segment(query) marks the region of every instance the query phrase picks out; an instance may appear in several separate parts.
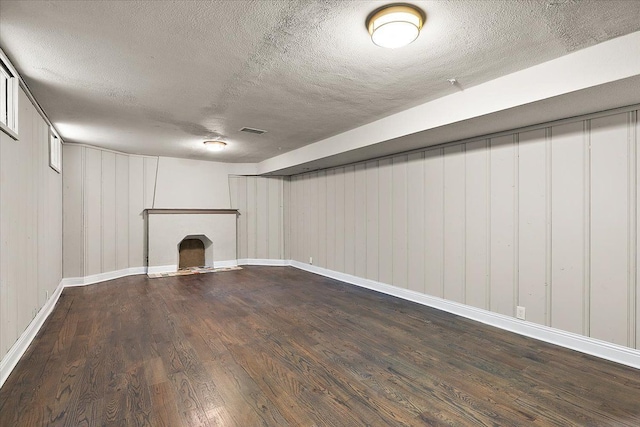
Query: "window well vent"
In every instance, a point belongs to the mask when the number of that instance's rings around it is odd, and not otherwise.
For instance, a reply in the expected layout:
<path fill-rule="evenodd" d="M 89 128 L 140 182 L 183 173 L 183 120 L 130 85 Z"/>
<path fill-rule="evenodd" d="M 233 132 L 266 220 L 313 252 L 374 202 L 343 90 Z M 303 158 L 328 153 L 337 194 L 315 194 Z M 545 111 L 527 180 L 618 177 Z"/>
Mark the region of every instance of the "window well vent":
<path fill-rule="evenodd" d="M 256 128 L 242 127 L 244 128 L 240 129 L 241 132 L 245 132 L 260 135 L 266 133 L 266 131 L 265 130 L 255 129 Z"/>

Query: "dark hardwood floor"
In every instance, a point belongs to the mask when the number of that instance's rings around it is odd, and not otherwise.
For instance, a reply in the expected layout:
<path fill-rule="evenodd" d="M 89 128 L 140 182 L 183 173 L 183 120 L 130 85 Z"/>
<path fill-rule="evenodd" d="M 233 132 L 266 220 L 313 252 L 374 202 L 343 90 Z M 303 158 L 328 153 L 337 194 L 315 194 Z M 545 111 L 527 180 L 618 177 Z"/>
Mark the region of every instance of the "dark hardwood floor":
<path fill-rule="evenodd" d="M 157 279 L 135 276 L 86 287 L 66 289 L 50 318 L 0 391 L 0 427 L 53 425 L 68 426 L 112 425 L 117 426 L 268 426 L 523 425 L 640 425 L 640 371 L 512 334 L 443 312 L 286 267 L 247 267 L 243 270 Z"/>

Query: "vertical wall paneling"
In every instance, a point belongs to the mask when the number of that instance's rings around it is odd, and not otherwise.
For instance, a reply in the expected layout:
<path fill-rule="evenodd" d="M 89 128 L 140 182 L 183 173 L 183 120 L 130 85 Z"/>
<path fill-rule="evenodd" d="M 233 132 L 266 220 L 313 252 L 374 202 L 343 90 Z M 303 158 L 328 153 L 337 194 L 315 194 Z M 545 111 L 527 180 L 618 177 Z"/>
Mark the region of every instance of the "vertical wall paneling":
<path fill-rule="evenodd" d="M 407 269 L 408 261 L 408 254 L 407 223 L 408 219 L 407 210 L 407 195 L 408 191 L 407 186 L 407 155 L 392 157 L 392 248 L 392 285 L 400 287 L 407 288 L 408 284 L 408 273 Z"/>
<path fill-rule="evenodd" d="M 64 144 L 63 149 L 64 162 L 63 167 L 64 173 L 62 177 L 63 181 L 63 204 L 64 214 L 63 221 L 64 235 L 63 268 L 64 277 L 76 277 L 83 276 L 84 264 L 83 249 L 84 245 L 83 230 L 83 191 L 82 187 L 84 183 L 83 176 L 83 147 Z"/>
<path fill-rule="evenodd" d="M 291 195 L 290 191 L 291 185 L 291 177 L 282 177 L 283 181 L 283 201 L 282 199 L 283 207 L 283 221 L 282 219 L 283 237 L 282 245 L 283 247 L 284 259 L 292 259 L 290 248 L 291 246 L 291 213 L 292 215 L 291 206 Z"/>
<path fill-rule="evenodd" d="M 629 238 L 631 234 L 629 218 L 629 161 L 630 141 L 628 129 L 628 113 L 624 113 L 591 120 L 591 230 L 590 297 L 593 302 L 590 306 L 590 336 L 623 345 L 628 345 L 629 312 L 628 305 L 630 284 L 629 279 Z"/>
<path fill-rule="evenodd" d="M 637 225 L 639 218 L 638 182 L 640 178 L 637 111 L 597 116 L 509 134 L 410 153 L 293 177 L 294 181 L 319 179 L 317 190 L 313 185 L 306 190 L 318 193 L 318 234 L 300 225 L 295 227 L 301 242 L 306 238 L 312 248 L 326 248 L 327 262 L 323 266 L 319 255 L 317 265 L 515 317 L 516 305 L 525 307 L 527 321 L 636 348 L 640 345 L 640 297 L 638 293 L 637 265 L 640 259 Z M 290 209 L 296 218 L 315 210 L 315 200 L 300 195 Z"/>
<path fill-rule="evenodd" d="M 633 137 L 633 142 L 635 153 L 635 159 L 634 163 L 635 171 L 635 176 L 631 175 L 631 181 L 636 183 L 634 192 L 636 204 L 635 213 L 635 244 L 634 248 L 635 252 L 635 268 L 629 273 L 632 275 L 635 286 L 635 311 L 630 311 L 635 313 L 635 348 L 640 350 L 640 278 L 637 271 L 640 264 L 640 239 L 638 235 L 640 226 L 640 111 L 636 110 L 634 116 L 635 123 L 632 123 Z"/>
<path fill-rule="evenodd" d="M 146 234 L 144 214 L 144 158 L 137 156 L 129 156 L 128 163 L 129 170 L 128 177 L 128 239 L 129 267 L 137 267 L 146 265 Z"/>
<path fill-rule="evenodd" d="M 327 210 L 327 184 L 326 171 L 322 170 L 317 173 L 317 178 L 318 182 L 317 187 L 318 191 L 316 195 L 318 207 L 318 231 L 319 241 L 318 241 L 316 258 L 314 258 L 314 264 L 324 268 L 327 266 L 327 217 L 328 219 Z"/>
<path fill-rule="evenodd" d="M 156 190 L 156 182 L 159 168 L 161 167 L 159 158 L 155 157 L 143 157 L 144 191 L 143 196 L 144 204 L 144 208 L 151 208 L 155 207 L 154 203 Z"/>
<path fill-rule="evenodd" d="M 50 169 L 48 159 L 49 127 L 39 114 L 23 90 L 19 90 L 19 140 L 15 141 L 4 132 L 0 132 L 0 237 L 0 326 L 0 358 L 3 358 L 28 326 L 38 311 L 52 294 L 62 277 L 62 229 L 63 225 L 62 208 L 62 175 Z M 75 152 L 70 171 L 76 174 L 80 172 L 79 152 Z M 72 237 L 80 240 L 82 227 L 76 223 L 72 229 Z M 70 269 L 82 269 L 82 262 L 75 262 Z M 77 220 L 78 208 L 68 214 Z"/>
<path fill-rule="evenodd" d="M 408 289 L 419 292 L 424 293 L 425 271 L 424 267 L 425 239 L 425 187 L 424 156 L 423 152 L 408 154 L 407 167 L 407 240 L 408 251 L 407 255 L 408 267 L 407 285 Z"/>
<path fill-rule="evenodd" d="M 377 161 L 366 162 L 366 231 L 366 278 L 373 280 L 379 280 L 379 203 L 378 180 L 379 170 Z"/>
<path fill-rule="evenodd" d="M 282 178 L 264 178 L 268 183 L 268 225 L 269 235 L 267 236 L 268 244 L 268 252 L 267 257 L 270 259 L 283 259 L 282 244 Z"/>
<path fill-rule="evenodd" d="M 246 213 L 247 215 L 247 254 L 248 258 L 257 258 L 257 233 L 258 221 L 257 217 L 258 213 L 257 210 L 252 209 L 248 209 Z M 247 202 L 247 206 L 257 206 L 257 178 L 252 176 L 247 178 L 246 198 Z"/>
<path fill-rule="evenodd" d="M 102 272 L 102 160 L 102 151 L 90 148 L 85 148 L 85 193 L 84 197 L 85 207 L 84 211 L 85 217 L 84 223 L 85 227 L 84 238 L 85 236 L 85 270 L 84 275 L 94 275 Z"/>
<path fill-rule="evenodd" d="M 637 282 L 637 266 L 636 262 L 637 252 L 637 201 L 638 191 L 636 177 L 637 170 L 636 155 L 637 148 L 636 129 L 636 123 L 637 111 L 628 112 L 627 118 L 628 146 L 628 154 L 627 158 L 628 166 L 628 222 L 629 226 L 628 241 L 628 295 L 627 299 L 628 303 L 628 346 L 632 348 L 636 348 L 636 306 Z"/>
<path fill-rule="evenodd" d="M 584 201 L 585 195 L 584 168 L 586 155 L 583 140 L 583 122 L 576 122 L 553 127 L 551 144 L 552 154 L 552 267 L 551 326 L 564 330 L 577 333 L 583 333 L 583 308 L 576 305 L 582 305 L 584 277 L 585 217 Z"/>
<path fill-rule="evenodd" d="M 327 269 L 336 270 L 335 254 L 336 238 L 336 185 L 335 170 L 331 169 L 326 171 L 327 178 L 326 193 L 326 219 L 327 217 L 326 232 L 327 239 L 326 246 L 326 257 Z"/>
<path fill-rule="evenodd" d="M 334 251 L 335 255 L 335 267 L 336 271 L 345 272 L 345 207 L 345 168 L 337 168 L 334 175 L 335 177 L 335 247 Z"/>
<path fill-rule="evenodd" d="M 443 273 L 444 257 L 444 160 L 443 148 L 425 151 L 424 167 L 425 173 L 425 242 L 426 246 L 425 257 L 425 292 L 429 295 L 444 297 L 444 277 Z"/>
<path fill-rule="evenodd" d="M 472 306 L 488 310 L 488 302 L 487 295 L 489 284 L 488 222 L 489 218 L 488 211 L 489 207 L 488 200 L 489 195 L 488 188 L 488 140 L 482 140 L 466 144 L 465 157 L 466 172 L 465 177 L 465 234 L 465 303 Z"/>
<path fill-rule="evenodd" d="M 515 314 L 514 297 L 515 251 L 514 197 L 515 179 L 515 153 L 514 135 L 505 136 L 491 139 L 491 166 L 490 170 L 491 180 L 490 194 L 491 212 L 491 294 L 490 309 L 495 312 L 511 316 Z"/>
<path fill-rule="evenodd" d="M 393 249 L 392 251 L 393 234 L 393 166 L 391 158 L 379 160 L 378 173 L 378 180 L 379 198 L 378 202 L 379 212 L 379 276 L 378 280 L 384 283 L 393 284 Z"/>
<path fill-rule="evenodd" d="M 355 263 L 355 269 L 354 274 L 359 277 L 366 277 L 367 264 L 366 259 L 366 251 L 367 247 L 366 232 L 367 222 L 366 191 L 367 185 L 365 163 L 360 163 L 355 165 L 354 172 L 354 233 L 355 245 L 354 249 Z"/>
<path fill-rule="evenodd" d="M 355 250 L 355 195 L 355 167 L 353 165 L 345 167 L 344 220 L 344 254 L 345 258 L 344 271 L 345 273 L 353 275 L 355 272 L 356 255 Z"/>
<path fill-rule="evenodd" d="M 525 307 L 526 311 L 526 320 L 541 324 L 546 324 L 547 296 L 547 241 L 546 170 L 546 129 L 540 129 L 519 134 L 519 189 L 518 193 L 519 221 L 519 240 L 518 274 L 519 294 L 518 305 Z"/>
<path fill-rule="evenodd" d="M 102 163 L 101 166 L 101 217 L 102 217 L 101 228 L 102 233 L 101 238 L 102 245 L 101 250 L 102 256 L 100 272 L 116 271 L 116 239 L 117 235 L 116 224 L 116 156 L 113 152 L 102 151 L 101 156 Z"/>
<path fill-rule="evenodd" d="M 255 258 L 264 259 L 268 258 L 268 250 L 269 224 L 268 217 L 269 209 L 268 180 L 261 178 L 255 178 L 256 182 L 256 215 L 256 253 Z"/>
<path fill-rule="evenodd" d="M 465 279 L 465 168 L 464 145 L 456 145 L 444 148 L 444 259 L 444 298 L 459 302 L 464 302 L 465 291 L 464 287 Z"/>
<path fill-rule="evenodd" d="M 116 218 L 116 270 L 121 270 L 129 267 L 129 167 L 129 156 L 118 154 L 116 157 L 115 174 Z"/>

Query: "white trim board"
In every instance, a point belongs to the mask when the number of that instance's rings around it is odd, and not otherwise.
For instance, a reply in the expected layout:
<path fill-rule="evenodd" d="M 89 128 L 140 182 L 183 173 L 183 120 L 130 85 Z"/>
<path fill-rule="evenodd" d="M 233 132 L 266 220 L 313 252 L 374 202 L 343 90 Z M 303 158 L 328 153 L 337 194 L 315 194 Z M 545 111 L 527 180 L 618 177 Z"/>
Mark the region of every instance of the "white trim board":
<path fill-rule="evenodd" d="M 238 259 L 237 265 L 243 265 L 266 266 L 290 266 L 292 261 L 287 260 L 277 259 Z"/>
<path fill-rule="evenodd" d="M 432 296 L 374 281 L 291 260 L 290 265 L 296 268 L 376 291 L 454 314 L 521 335 L 574 350 L 635 368 L 640 370 L 640 351 L 588 337 L 525 321 L 515 318 Z"/>
<path fill-rule="evenodd" d="M 46 303 L 43 306 L 34 318 L 2 359 L 0 363 L 0 388 L 2 386 L 24 354 L 46 320 L 53 310 L 65 286 L 62 280 Z"/>

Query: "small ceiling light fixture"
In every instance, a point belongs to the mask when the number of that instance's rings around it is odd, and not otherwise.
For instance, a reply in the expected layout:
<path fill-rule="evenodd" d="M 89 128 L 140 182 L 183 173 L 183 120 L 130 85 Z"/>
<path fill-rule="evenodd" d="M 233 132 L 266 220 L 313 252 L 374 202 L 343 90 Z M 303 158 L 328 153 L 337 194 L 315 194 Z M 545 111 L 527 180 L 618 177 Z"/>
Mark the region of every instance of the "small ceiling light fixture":
<path fill-rule="evenodd" d="M 217 140 L 214 140 L 210 141 L 205 141 L 204 143 L 206 147 L 209 151 L 221 151 L 225 149 L 227 145 L 225 142 Z"/>
<path fill-rule="evenodd" d="M 398 48 L 407 45 L 416 40 L 425 21 L 425 13 L 420 9 L 412 5 L 406 4 L 390 4 L 374 10 L 368 17 L 366 21 L 367 28 L 374 44 L 387 48 Z"/>

